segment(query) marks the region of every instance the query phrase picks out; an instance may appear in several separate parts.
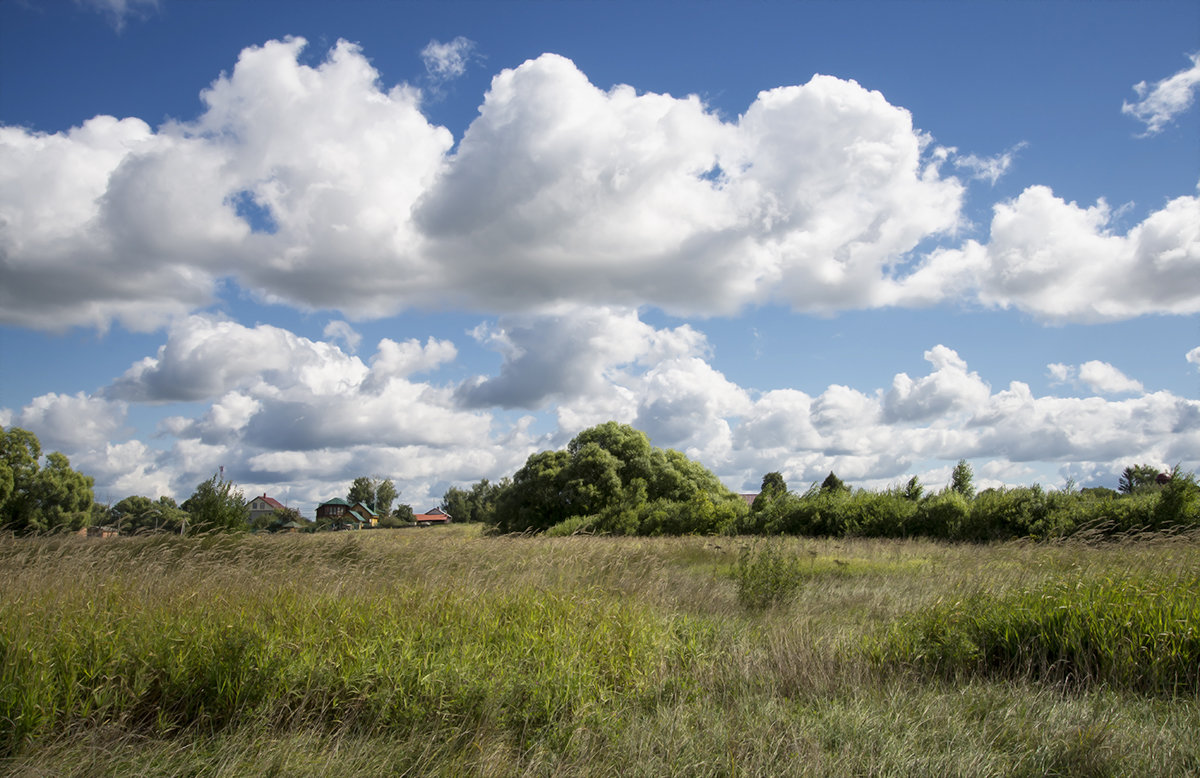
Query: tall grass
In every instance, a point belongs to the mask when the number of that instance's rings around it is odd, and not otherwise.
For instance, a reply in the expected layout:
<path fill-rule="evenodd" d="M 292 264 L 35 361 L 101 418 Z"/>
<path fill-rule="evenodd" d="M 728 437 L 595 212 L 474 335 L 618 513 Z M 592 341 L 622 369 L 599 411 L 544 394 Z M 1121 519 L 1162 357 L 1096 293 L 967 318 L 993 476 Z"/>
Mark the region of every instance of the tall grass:
<path fill-rule="evenodd" d="M 1180 774 L 1200 770 L 1195 642 L 1200 616 L 1186 594 L 1195 590 L 1200 544 L 1188 537 L 1093 547 L 1080 543 L 955 546 L 918 541 L 685 538 L 481 538 L 470 527 L 314 536 L 7 540 L 0 544 L 0 769 L 13 775 L 246 774 L 307 775 L 503 775 Z M 952 661 L 934 656 L 937 635 L 948 646 L 975 646 Z"/>
<path fill-rule="evenodd" d="M 882 639 L 872 643 L 871 653 L 880 664 L 912 666 L 952 677 L 989 676 L 1032 679 L 1072 685 L 1107 685 L 1142 692 L 1200 698 L 1200 569 L 1187 575 L 1171 577 L 1145 573 L 1085 581 L 1063 581 L 1006 594 L 983 592 L 921 610 L 893 624 Z"/>

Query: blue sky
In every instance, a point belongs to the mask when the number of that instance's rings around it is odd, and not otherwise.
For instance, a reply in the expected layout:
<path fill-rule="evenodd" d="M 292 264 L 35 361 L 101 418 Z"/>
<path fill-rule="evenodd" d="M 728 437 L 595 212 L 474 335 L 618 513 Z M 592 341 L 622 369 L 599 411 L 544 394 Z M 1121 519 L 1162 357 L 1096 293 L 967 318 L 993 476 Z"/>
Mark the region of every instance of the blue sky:
<path fill-rule="evenodd" d="M 98 498 L 169 494 L 181 499 L 220 466 L 249 493 L 267 493 L 307 512 L 363 474 L 392 478 L 416 510 L 431 508 L 449 486 L 512 474 L 532 451 L 561 446 L 582 428 L 611 418 L 633 424 L 713 468 L 732 489 L 751 490 L 773 469 L 799 490 L 833 470 L 851 484 L 879 489 L 916 475 L 937 488 L 960 457 L 972 461 L 980 484 L 1111 485 L 1125 464 L 1200 466 L 1200 10 L 1194 3 L 1043 3 L 203 2 L 85 0 L 0 4 L 0 422 L 28 428 L 96 479 Z"/>

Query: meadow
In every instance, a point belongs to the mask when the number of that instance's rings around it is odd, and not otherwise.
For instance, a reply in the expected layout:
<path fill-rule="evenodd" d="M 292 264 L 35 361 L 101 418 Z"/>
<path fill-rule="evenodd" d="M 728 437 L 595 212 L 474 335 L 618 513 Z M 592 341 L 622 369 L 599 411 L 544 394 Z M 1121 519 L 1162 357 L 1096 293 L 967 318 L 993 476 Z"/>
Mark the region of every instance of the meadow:
<path fill-rule="evenodd" d="M 978 544 L 868 538 L 486 536 L 475 526 L 300 535 L 152 536 L 99 540 L 65 537 L 0 538 L 0 772 L 15 776 L 166 775 L 680 775 L 1196 775 L 1200 768 L 1200 537 L 1193 533 Z"/>

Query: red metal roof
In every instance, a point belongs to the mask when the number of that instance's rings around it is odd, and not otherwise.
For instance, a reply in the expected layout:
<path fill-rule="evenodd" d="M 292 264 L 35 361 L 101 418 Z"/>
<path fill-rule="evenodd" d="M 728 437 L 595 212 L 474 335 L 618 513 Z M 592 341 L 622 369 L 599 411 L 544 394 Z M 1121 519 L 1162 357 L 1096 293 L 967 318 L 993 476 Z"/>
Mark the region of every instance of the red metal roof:
<path fill-rule="evenodd" d="M 286 507 L 275 499 L 264 495 L 254 498 L 264 501 L 273 509 L 283 509 Z"/>

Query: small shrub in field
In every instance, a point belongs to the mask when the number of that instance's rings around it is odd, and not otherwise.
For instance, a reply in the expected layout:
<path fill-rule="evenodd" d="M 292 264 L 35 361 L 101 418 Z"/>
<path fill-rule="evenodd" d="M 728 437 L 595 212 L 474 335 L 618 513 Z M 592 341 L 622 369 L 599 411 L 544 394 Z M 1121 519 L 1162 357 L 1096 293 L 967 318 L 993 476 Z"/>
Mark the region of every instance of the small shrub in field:
<path fill-rule="evenodd" d="M 575 516 L 558 523 L 546 530 L 545 535 L 548 537 L 563 537 L 592 531 L 596 517 L 592 516 Z"/>
<path fill-rule="evenodd" d="M 739 602 L 748 609 L 759 611 L 788 602 L 796 595 L 802 582 L 800 562 L 796 555 L 785 551 L 775 544 L 745 547 L 734 567 L 734 577 L 737 583 Z"/>

